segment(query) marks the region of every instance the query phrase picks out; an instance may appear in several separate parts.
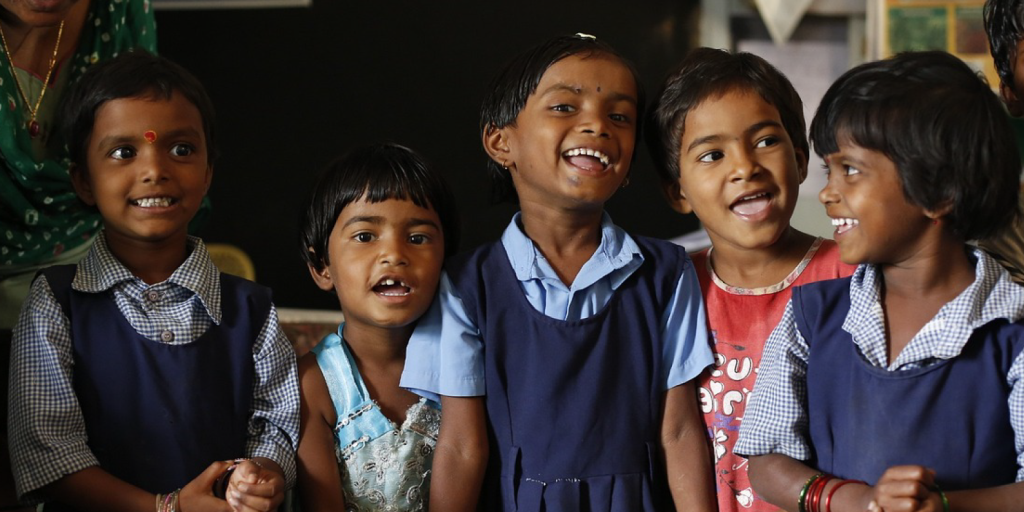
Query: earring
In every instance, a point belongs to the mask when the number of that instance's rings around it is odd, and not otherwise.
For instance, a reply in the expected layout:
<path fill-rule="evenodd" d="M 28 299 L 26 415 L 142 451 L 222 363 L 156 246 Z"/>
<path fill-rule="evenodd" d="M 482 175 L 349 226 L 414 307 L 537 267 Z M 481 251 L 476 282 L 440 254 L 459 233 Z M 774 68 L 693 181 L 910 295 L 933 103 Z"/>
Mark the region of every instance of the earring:
<path fill-rule="evenodd" d="M 626 176 L 620 188 L 626 188 L 630 183 L 630 181 L 629 176 Z"/>

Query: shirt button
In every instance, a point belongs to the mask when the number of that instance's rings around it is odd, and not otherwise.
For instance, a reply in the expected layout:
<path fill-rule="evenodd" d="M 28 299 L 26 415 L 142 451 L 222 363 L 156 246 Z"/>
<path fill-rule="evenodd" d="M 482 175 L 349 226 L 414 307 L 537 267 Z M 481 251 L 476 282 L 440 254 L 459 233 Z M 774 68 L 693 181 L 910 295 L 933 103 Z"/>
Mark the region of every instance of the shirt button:
<path fill-rule="evenodd" d="M 160 337 L 161 341 L 166 342 L 164 343 L 169 343 L 173 341 L 175 337 L 173 332 L 169 330 L 166 330 L 161 333 Z"/>
<path fill-rule="evenodd" d="M 158 291 L 154 290 L 149 290 L 146 295 L 149 301 L 158 301 L 160 298 L 160 294 Z"/>

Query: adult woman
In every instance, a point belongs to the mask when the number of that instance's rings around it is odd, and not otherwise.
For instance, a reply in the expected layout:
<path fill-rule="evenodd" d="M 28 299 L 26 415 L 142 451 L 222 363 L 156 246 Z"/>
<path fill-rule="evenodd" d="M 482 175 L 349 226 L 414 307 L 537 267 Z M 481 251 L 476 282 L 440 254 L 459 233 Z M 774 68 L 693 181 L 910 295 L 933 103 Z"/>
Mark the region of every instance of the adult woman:
<path fill-rule="evenodd" d="M 91 64 L 134 48 L 141 48 L 154 52 L 156 48 L 155 22 L 149 0 L 0 0 L 0 33 L 5 54 L 0 55 L 0 175 L 0 330 L 12 328 L 33 275 L 40 268 L 57 263 L 70 263 L 84 256 L 99 225 L 98 213 L 81 205 L 73 193 L 68 175 L 69 160 L 59 134 L 52 133 L 53 117 L 62 94 Z"/>

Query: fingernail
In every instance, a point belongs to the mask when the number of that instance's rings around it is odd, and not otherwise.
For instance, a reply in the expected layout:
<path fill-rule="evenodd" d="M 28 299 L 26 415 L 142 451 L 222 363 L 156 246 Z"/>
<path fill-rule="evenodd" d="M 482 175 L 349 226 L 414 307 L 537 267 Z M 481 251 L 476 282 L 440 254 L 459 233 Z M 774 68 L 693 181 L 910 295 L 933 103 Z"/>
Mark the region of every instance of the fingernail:
<path fill-rule="evenodd" d="M 234 500 L 239 500 L 241 497 L 241 493 L 237 490 L 233 490 L 231 493 L 232 498 L 236 499 Z"/>

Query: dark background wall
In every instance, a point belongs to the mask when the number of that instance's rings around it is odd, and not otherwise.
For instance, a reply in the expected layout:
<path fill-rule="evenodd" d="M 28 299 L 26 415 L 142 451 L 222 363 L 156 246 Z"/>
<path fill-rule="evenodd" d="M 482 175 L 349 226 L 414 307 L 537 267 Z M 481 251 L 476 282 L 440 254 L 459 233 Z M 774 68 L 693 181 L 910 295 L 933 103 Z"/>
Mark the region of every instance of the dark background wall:
<path fill-rule="evenodd" d="M 610 43 L 636 63 L 649 94 L 653 94 L 668 68 L 680 59 L 689 47 L 695 24 L 696 0 L 655 0 L 639 2 L 584 1 L 446 2 L 313 0 L 312 8 L 157 12 L 160 53 L 186 66 L 205 83 L 217 108 L 221 150 L 210 194 L 215 209 L 202 235 L 209 242 L 228 242 L 244 248 L 256 263 L 257 281 L 274 289 L 276 303 L 281 307 L 337 308 L 337 299 L 314 287 L 297 253 L 297 218 L 315 174 L 333 159 L 355 145 L 390 139 L 416 149 L 445 173 L 459 202 L 463 227 L 462 250 L 497 238 L 515 210 L 511 205 L 492 205 L 477 127 L 477 111 L 487 83 L 508 58 L 552 35 L 579 32 L 594 34 Z M 696 219 L 673 213 L 661 197 L 646 148 L 641 148 L 627 188 L 620 190 L 607 206 L 616 223 L 637 234 L 668 238 L 696 228 Z"/>

